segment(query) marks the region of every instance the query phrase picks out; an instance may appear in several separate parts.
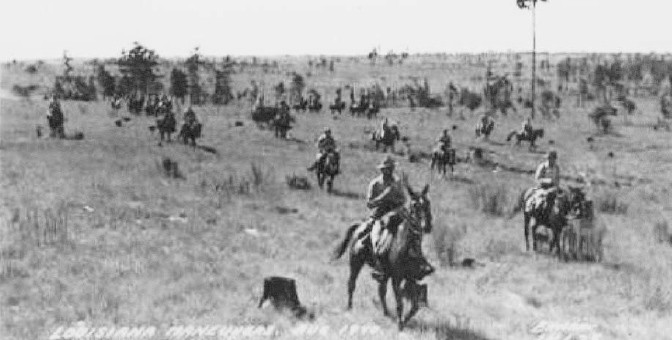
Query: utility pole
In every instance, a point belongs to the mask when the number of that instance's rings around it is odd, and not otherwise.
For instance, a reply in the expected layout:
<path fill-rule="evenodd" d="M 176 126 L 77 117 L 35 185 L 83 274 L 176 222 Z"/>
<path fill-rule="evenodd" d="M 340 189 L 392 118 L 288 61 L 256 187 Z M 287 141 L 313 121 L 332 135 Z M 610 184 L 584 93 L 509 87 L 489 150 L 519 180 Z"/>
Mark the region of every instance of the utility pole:
<path fill-rule="evenodd" d="M 536 5 L 537 1 L 548 1 L 546 0 L 516 0 L 518 7 L 522 9 L 530 8 L 532 11 L 532 22 L 533 38 L 532 61 L 532 85 L 531 83 L 532 96 L 531 101 L 532 105 L 531 118 L 534 119 L 535 117 L 536 105 L 535 107 L 536 91 Z"/>

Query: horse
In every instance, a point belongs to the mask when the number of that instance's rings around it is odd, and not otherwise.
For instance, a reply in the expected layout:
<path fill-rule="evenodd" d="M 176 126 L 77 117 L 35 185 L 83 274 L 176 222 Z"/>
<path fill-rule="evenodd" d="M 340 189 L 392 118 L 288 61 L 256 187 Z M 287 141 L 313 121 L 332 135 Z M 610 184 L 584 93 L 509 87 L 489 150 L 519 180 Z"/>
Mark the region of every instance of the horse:
<path fill-rule="evenodd" d="M 454 166 L 456 163 L 456 153 L 454 148 L 449 149 L 446 153 L 442 150 L 437 148 L 432 152 L 432 158 L 430 166 L 430 170 L 434 170 L 435 168 L 441 173 L 445 175 L 447 166 L 450 166 L 451 172 L 452 174 L 454 171 Z"/>
<path fill-rule="evenodd" d="M 112 99 L 110 103 L 113 110 L 119 110 L 121 107 L 121 98 L 116 97 Z"/>
<path fill-rule="evenodd" d="M 414 257 L 412 252 L 421 252 L 422 234 L 431 232 L 432 226 L 432 218 L 430 202 L 427 196 L 430 185 L 426 185 L 420 194 L 415 193 L 408 184 L 406 188 L 410 197 L 410 205 L 402 215 L 401 221 L 392 235 L 391 247 L 382 258 L 383 268 L 382 276 L 379 280 L 378 292 L 384 315 L 390 316 L 386 303 L 387 283 L 391 278 L 396 302 L 397 319 L 399 330 L 403 330 L 404 325 L 416 314 L 419 308 L 418 301 L 414 299 L 410 310 L 407 315 L 403 317 L 403 293 L 401 287 L 403 282 L 420 280 L 421 271 L 420 267 L 426 263 L 420 263 L 418 257 Z M 350 273 L 347 286 L 348 295 L 347 310 L 351 309 L 357 278 L 362 268 L 366 264 L 373 268 L 375 264 L 372 242 L 362 242 L 360 224 L 353 224 L 347 230 L 343 239 L 339 243 L 333 253 L 333 259 L 339 259 L 348 249 L 349 257 Z"/>
<path fill-rule="evenodd" d="M 271 125 L 278 114 L 281 108 L 271 107 L 257 107 L 252 113 L 252 120 L 259 126 L 267 125 Z"/>
<path fill-rule="evenodd" d="M 140 114 L 142 110 L 144 103 L 145 99 L 143 95 L 138 98 L 135 96 L 133 96 L 128 98 L 127 103 L 127 108 L 130 113 Z"/>
<path fill-rule="evenodd" d="M 381 143 L 383 146 L 383 152 L 387 152 L 387 147 L 391 148 L 392 152 L 394 152 L 394 146 L 396 141 L 400 140 L 400 134 L 398 129 L 396 126 L 392 126 L 386 131 L 374 131 L 372 134 L 372 139 L 375 143 L 375 149 L 378 150 Z"/>
<path fill-rule="evenodd" d="M 572 209 L 572 203 L 570 199 L 570 195 L 558 189 L 552 206 L 548 206 L 548 200 L 540 205 L 536 204 L 532 200 L 536 198 L 535 193 L 538 188 L 533 187 L 522 192 L 516 205 L 514 208 L 513 213 L 523 210 L 524 232 L 526 251 L 529 251 L 529 242 L 530 228 L 532 232 L 532 247 L 533 251 L 537 251 L 537 229 L 542 226 L 551 231 L 553 236 L 549 243 L 549 252 L 552 253 L 555 247 L 556 252 L 559 256 L 561 248 L 559 242 L 561 233 L 563 228 L 567 223 L 567 217 Z"/>
<path fill-rule="evenodd" d="M 330 105 L 329 108 L 331 112 L 331 114 L 334 114 L 336 111 L 340 115 L 345 108 L 345 102 L 341 101 L 338 101 L 333 104 Z"/>
<path fill-rule="evenodd" d="M 367 110 L 368 105 L 362 105 L 355 102 L 354 102 L 350 105 L 349 109 L 351 116 L 355 116 L 359 117 L 364 114 Z"/>
<path fill-rule="evenodd" d="M 196 145 L 196 139 L 201 137 L 202 123 L 196 122 L 192 124 L 183 124 L 178 135 L 178 139 L 182 139 L 184 144 L 188 144 L 189 140 L 191 140 L 191 145 L 194 146 Z"/>
<path fill-rule="evenodd" d="M 365 110 L 366 112 L 367 119 L 371 120 L 372 119 L 377 117 L 377 115 L 380 111 L 380 107 L 374 102 L 373 102 L 369 105 L 368 109 Z"/>
<path fill-rule="evenodd" d="M 531 133 L 525 134 L 519 132 L 515 130 L 510 133 L 507 137 L 506 142 L 511 141 L 512 138 L 515 137 L 516 141 L 515 145 L 519 145 L 521 141 L 526 141 L 530 142 L 530 147 L 536 147 L 535 143 L 537 139 L 543 138 L 544 134 L 544 128 L 538 129 L 533 129 Z"/>
<path fill-rule="evenodd" d="M 272 123 L 274 130 L 274 134 L 276 138 L 280 138 L 285 139 L 287 138 L 287 131 L 292 128 L 291 123 L 295 121 L 294 117 L 290 116 L 288 112 L 285 117 L 282 116 L 274 118 Z"/>
<path fill-rule="evenodd" d="M 316 173 L 318 184 L 320 188 L 324 188 L 323 187 L 325 180 L 327 185 L 327 192 L 331 193 L 333 186 L 333 182 L 335 177 L 338 173 L 337 171 L 338 167 L 339 157 L 335 152 L 332 151 L 327 153 L 322 161 L 318 163 Z"/>
<path fill-rule="evenodd" d="M 315 101 L 309 104 L 308 107 L 308 111 L 312 113 L 318 113 L 320 112 L 322 108 L 322 104 L 317 100 L 315 100 Z"/>
<path fill-rule="evenodd" d="M 484 124 L 482 120 L 481 121 L 480 119 L 475 128 L 475 134 L 477 138 L 482 136 L 486 139 L 488 139 L 490 134 L 491 134 L 494 129 L 494 124 L 495 126 L 494 120 L 490 119 L 489 119 L 487 123 L 488 124 Z"/>
<path fill-rule="evenodd" d="M 156 125 L 160 133 L 160 139 L 159 146 L 164 139 L 165 134 L 169 143 L 171 141 L 170 137 L 173 132 L 175 132 L 177 123 L 173 113 L 168 113 L 164 115 L 164 117 L 156 120 Z"/>

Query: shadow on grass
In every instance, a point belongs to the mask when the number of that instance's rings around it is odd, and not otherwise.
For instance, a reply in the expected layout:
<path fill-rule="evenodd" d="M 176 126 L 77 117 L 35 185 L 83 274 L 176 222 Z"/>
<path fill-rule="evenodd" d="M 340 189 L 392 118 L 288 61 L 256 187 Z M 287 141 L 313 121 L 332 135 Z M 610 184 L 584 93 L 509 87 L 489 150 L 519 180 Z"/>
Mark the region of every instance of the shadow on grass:
<path fill-rule="evenodd" d="M 339 197 L 348 198 L 346 199 L 360 200 L 364 199 L 364 195 L 362 194 L 349 191 L 342 191 L 338 189 L 334 188 L 331 193 L 333 195 Z"/>
<path fill-rule="evenodd" d="M 217 155 L 218 153 L 218 151 L 213 147 L 202 145 L 197 145 L 196 147 L 199 149 L 203 150 L 203 151 Z"/>
<path fill-rule="evenodd" d="M 428 322 L 419 320 L 410 320 L 406 327 L 408 329 L 418 331 L 422 333 L 434 333 L 437 340 L 488 340 L 490 339 L 472 329 L 468 323 L 464 324 L 454 324 L 448 321 L 442 320 L 432 321 Z"/>

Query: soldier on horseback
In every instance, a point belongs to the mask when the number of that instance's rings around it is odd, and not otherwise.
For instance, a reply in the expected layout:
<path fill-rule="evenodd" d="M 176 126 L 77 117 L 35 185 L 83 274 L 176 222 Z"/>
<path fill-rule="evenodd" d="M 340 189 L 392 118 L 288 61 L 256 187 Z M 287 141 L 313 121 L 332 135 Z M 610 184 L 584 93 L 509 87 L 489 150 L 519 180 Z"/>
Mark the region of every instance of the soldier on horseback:
<path fill-rule="evenodd" d="M 185 112 L 184 115 L 184 122 L 185 126 L 190 127 L 191 127 L 198 123 L 198 121 L 196 115 L 191 106 L 189 106 Z"/>
<path fill-rule="evenodd" d="M 556 197 L 560 190 L 560 170 L 557 164 L 557 151 L 550 151 L 547 155 L 547 160 L 538 166 L 535 175 L 535 180 L 538 182 L 534 192 L 534 199 L 530 201 L 537 208 L 544 204 L 548 208 L 553 206 Z"/>
<path fill-rule="evenodd" d="M 337 150 L 335 140 L 331 134 L 331 128 L 325 127 L 323 134 L 319 137 L 317 142 L 318 152 L 316 159 L 316 161 L 306 170 L 311 171 L 315 170 L 318 165 L 322 164 L 325 158 L 329 153 L 333 153 L 336 157 L 337 169 L 336 173 L 340 173 L 340 156 Z"/>
<path fill-rule="evenodd" d="M 523 121 L 521 128 L 520 132 L 519 132 L 521 136 L 526 137 L 528 138 L 532 136 L 533 132 L 533 127 L 531 123 L 531 119 L 532 118 L 528 117 Z"/>
<path fill-rule="evenodd" d="M 63 124 L 64 120 L 64 117 L 60 103 L 56 95 L 54 94 L 51 99 L 47 113 L 47 118 L 50 129 L 50 136 L 53 137 L 64 138 L 65 136 Z"/>
<path fill-rule="evenodd" d="M 389 154 L 377 167 L 381 172 L 381 175 L 372 180 L 368 186 L 367 197 L 367 207 L 372 212 L 365 224 L 363 235 L 369 235 L 373 249 L 375 263 L 373 275 L 375 279 L 382 277 L 382 266 L 381 259 L 385 254 L 389 247 L 391 240 L 389 236 L 390 229 L 398 226 L 403 220 L 403 213 L 407 199 L 402 181 L 394 175 L 395 162 Z M 413 254 L 424 264 L 420 276 L 423 277 L 431 273 L 433 269 L 424 258 L 421 251 Z"/>
<path fill-rule="evenodd" d="M 449 134 L 448 133 L 448 129 L 444 129 L 438 140 L 438 149 L 445 154 L 448 152 L 451 147 L 451 138 Z"/>

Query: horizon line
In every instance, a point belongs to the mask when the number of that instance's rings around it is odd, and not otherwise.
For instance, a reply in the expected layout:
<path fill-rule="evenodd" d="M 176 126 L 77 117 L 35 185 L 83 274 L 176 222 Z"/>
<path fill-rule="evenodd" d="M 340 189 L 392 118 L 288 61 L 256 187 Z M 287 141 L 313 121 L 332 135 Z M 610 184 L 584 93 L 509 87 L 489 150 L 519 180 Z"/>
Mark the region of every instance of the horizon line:
<path fill-rule="evenodd" d="M 331 57 L 344 57 L 348 58 L 357 57 L 367 57 L 367 53 L 361 54 L 308 54 L 304 53 L 300 54 L 265 54 L 224 54 L 220 55 L 206 54 L 200 54 L 205 58 L 223 58 L 227 57 L 236 58 L 249 58 L 260 57 L 273 59 L 284 58 Z M 522 51 L 518 50 L 496 51 L 498 50 L 476 51 L 447 51 L 409 52 L 396 52 L 392 50 L 397 56 L 406 53 L 410 56 L 430 56 L 453 55 L 485 55 L 489 54 L 496 55 L 511 55 L 515 54 L 530 55 L 534 52 L 529 50 Z M 592 54 L 605 55 L 617 55 L 621 54 L 626 55 L 672 55 L 672 50 L 668 51 L 622 51 L 535 51 L 539 55 L 567 55 L 571 54 L 588 55 Z M 62 60 L 62 56 L 58 57 L 54 57 L 38 58 L 33 57 L 21 59 L 16 58 L 0 60 L 1 63 L 22 62 L 53 61 L 58 60 Z M 87 56 L 79 57 L 68 55 L 73 61 L 118 59 L 119 57 L 113 57 Z M 187 58 L 191 55 L 178 55 L 162 56 L 158 53 L 160 59 L 167 60 L 182 59 Z M 384 57 L 387 53 L 378 52 L 378 57 Z"/>

